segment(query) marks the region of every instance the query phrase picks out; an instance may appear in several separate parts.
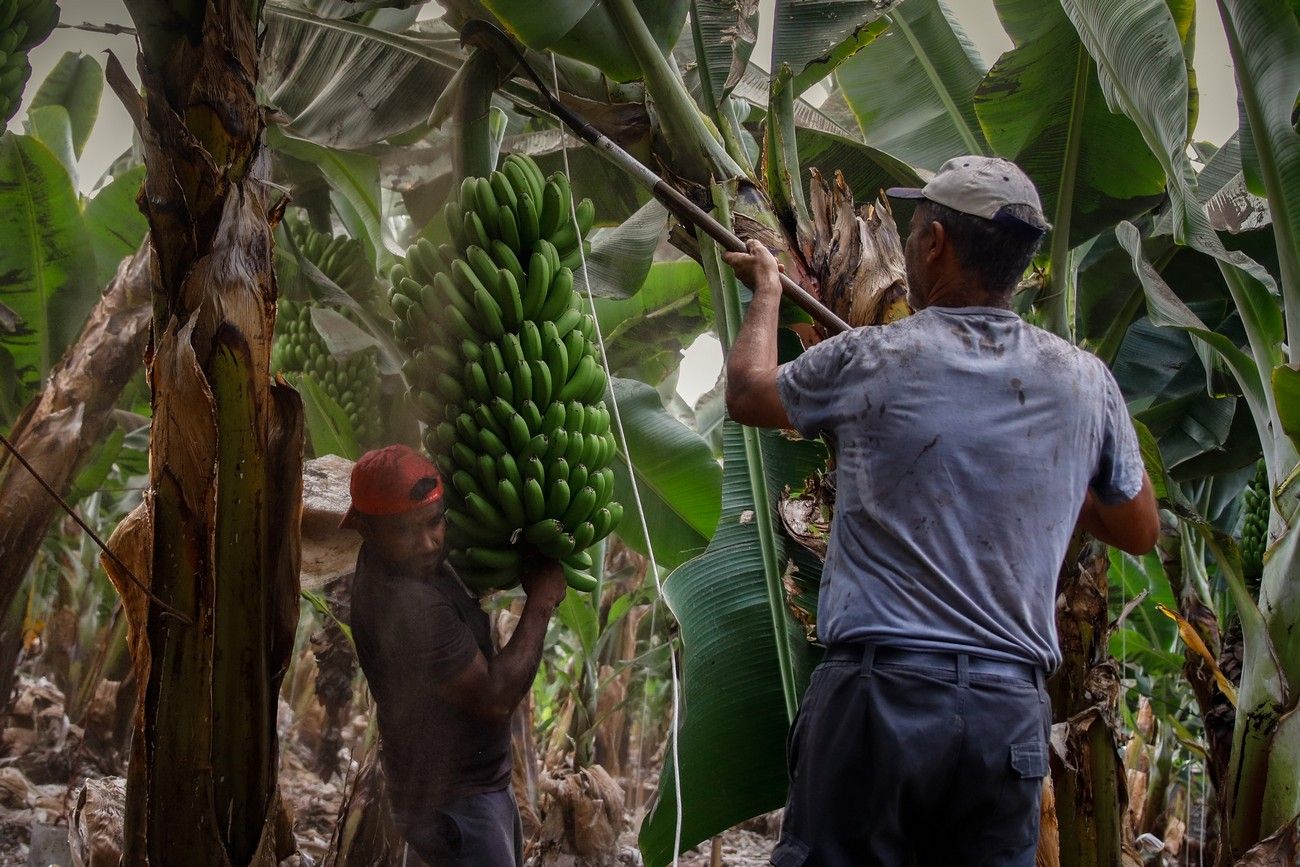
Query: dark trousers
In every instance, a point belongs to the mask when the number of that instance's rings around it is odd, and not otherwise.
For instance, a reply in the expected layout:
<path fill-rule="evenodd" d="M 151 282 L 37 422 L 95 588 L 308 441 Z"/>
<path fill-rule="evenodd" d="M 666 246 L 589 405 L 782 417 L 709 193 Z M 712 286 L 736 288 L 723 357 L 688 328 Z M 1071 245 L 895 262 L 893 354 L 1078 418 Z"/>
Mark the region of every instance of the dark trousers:
<path fill-rule="evenodd" d="M 776 867 L 896 867 L 912 863 L 925 867 L 1033 867 L 1038 834 L 1041 788 L 1048 764 L 1047 747 L 1051 715 L 1040 672 L 1026 665 L 1022 674 L 963 655 L 929 654 L 859 646 L 831 649 L 812 676 L 789 739 L 790 790 L 780 841 L 770 859 Z"/>
<path fill-rule="evenodd" d="M 427 816 L 397 819 L 398 829 L 411 848 L 430 867 L 518 867 L 522 866 L 523 843 L 520 816 L 513 794 L 509 789 L 461 797 L 429 812 Z"/>

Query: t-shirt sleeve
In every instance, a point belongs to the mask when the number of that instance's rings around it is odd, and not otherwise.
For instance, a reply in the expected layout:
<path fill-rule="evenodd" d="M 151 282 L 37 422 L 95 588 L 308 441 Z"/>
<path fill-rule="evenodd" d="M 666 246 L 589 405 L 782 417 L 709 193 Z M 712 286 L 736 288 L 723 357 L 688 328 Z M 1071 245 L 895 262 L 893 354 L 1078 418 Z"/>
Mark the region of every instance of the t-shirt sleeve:
<path fill-rule="evenodd" d="M 401 651 L 410 672 L 435 683 L 451 679 L 462 672 L 473 661 L 479 650 L 469 626 L 460 618 L 451 602 L 438 598 L 419 605 L 413 605 L 406 609 L 402 616 L 407 619 L 406 627 L 398 632 L 409 644 Z"/>
<path fill-rule="evenodd" d="M 1114 505 L 1130 501 L 1141 492 L 1144 476 L 1144 467 L 1137 436 L 1121 392 L 1111 372 L 1103 364 L 1104 404 L 1100 446 L 1096 469 L 1090 484 L 1100 500 L 1107 505 Z"/>
<path fill-rule="evenodd" d="M 847 416 L 845 402 L 848 390 L 843 387 L 842 373 L 852 331 L 822 341 L 808 349 L 795 359 L 779 367 L 776 380 L 779 397 L 789 419 L 795 429 L 806 438 L 816 437 L 825 431 L 832 431 L 837 423 Z"/>

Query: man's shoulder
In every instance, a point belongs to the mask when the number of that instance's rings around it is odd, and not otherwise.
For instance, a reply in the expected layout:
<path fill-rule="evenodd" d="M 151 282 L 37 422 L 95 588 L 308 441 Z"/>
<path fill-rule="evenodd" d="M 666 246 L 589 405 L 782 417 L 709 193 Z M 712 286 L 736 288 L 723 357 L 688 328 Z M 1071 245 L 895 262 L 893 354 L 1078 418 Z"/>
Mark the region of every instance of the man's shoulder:
<path fill-rule="evenodd" d="M 1026 346 L 1050 372 L 1063 368 L 1071 369 L 1081 374 L 1094 377 L 1105 374 L 1108 369 L 1103 361 L 1096 355 L 1043 328 L 1022 320 L 1022 325 L 1026 338 Z"/>

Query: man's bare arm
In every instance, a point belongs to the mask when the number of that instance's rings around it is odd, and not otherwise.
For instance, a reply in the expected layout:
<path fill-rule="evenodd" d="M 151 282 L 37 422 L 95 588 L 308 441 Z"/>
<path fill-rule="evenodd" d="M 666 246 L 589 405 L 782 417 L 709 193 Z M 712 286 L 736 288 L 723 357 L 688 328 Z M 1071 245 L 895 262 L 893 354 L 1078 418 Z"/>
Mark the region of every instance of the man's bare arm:
<path fill-rule="evenodd" d="M 489 720 L 508 719 L 531 686 L 540 663 L 547 626 L 556 606 L 563 600 L 566 586 L 560 566 L 552 560 L 547 562 L 525 578 L 524 584 L 527 596 L 523 612 L 510 640 L 490 662 L 479 652 L 468 667 L 441 687 L 440 692 L 449 702 L 468 713 Z"/>
<path fill-rule="evenodd" d="M 748 253 L 725 253 L 724 259 L 740 279 L 753 289 L 753 298 L 748 308 L 740 331 L 729 353 L 726 368 L 726 405 L 730 417 L 737 422 L 756 427 L 787 428 L 792 427 L 777 391 L 776 376 L 779 365 L 777 346 L 778 317 L 781 295 L 778 264 L 770 252 L 756 241 L 750 240 Z"/>
<path fill-rule="evenodd" d="M 1128 502 L 1114 505 L 1103 504 L 1091 489 L 1088 490 L 1078 520 L 1078 526 L 1103 542 L 1135 555 L 1141 555 L 1151 550 L 1157 542 L 1160 528 L 1160 522 L 1158 509 L 1149 477 L 1144 474 L 1143 485 L 1138 495 Z"/>

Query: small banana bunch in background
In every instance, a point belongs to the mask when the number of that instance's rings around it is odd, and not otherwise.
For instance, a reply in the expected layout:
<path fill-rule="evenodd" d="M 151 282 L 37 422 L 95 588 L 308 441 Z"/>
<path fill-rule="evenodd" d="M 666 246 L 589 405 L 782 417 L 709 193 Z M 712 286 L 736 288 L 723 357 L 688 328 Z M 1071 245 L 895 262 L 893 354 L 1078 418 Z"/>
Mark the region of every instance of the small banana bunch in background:
<path fill-rule="evenodd" d="M 357 443 L 364 448 L 379 444 L 385 437 L 381 376 L 373 348 L 357 352 L 345 357 L 334 357 L 313 323 L 311 301 L 296 302 L 282 297 L 279 302 L 271 361 L 273 370 L 287 373 L 300 372 L 311 376 L 347 416 Z M 346 236 L 336 236 L 315 231 L 302 221 L 286 221 L 285 226 L 304 257 L 362 306 L 370 309 L 376 298 L 376 275 L 360 242 Z M 350 311 L 344 309 L 340 314 L 355 321 Z"/>
<path fill-rule="evenodd" d="M 394 267 L 390 300 L 398 318 L 394 335 L 411 354 L 403 370 L 417 413 L 426 424 L 425 446 L 449 482 L 448 513 L 452 563 L 469 585 L 483 591 L 516 585 L 529 550 L 562 562 L 569 585 L 584 591 L 595 588 L 588 548 L 616 528 L 623 508 L 613 501 L 615 441 L 603 397 L 607 381 L 593 339 L 595 324 L 574 290 L 573 269 L 580 265 L 585 236 L 594 219 L 594 206 L 585 199 L 573 209 L 567 176 L 557 173 L 546 179 L 531 158 L 511 153 L 491 178 L 467 178 L 443 211 L 452 243 L 436 246 L 425 237 L 408 250 L 406 265 Z"/>
<path fill-rule="evenodd" d="M 46 39 L 59 20 L 59 8 L 55 0 L 0 0 L 0 114 L 5 122 L 12 118 L 20 106 L 24 88 L 31 73 L 28 54 L 32 48 Z"/>

